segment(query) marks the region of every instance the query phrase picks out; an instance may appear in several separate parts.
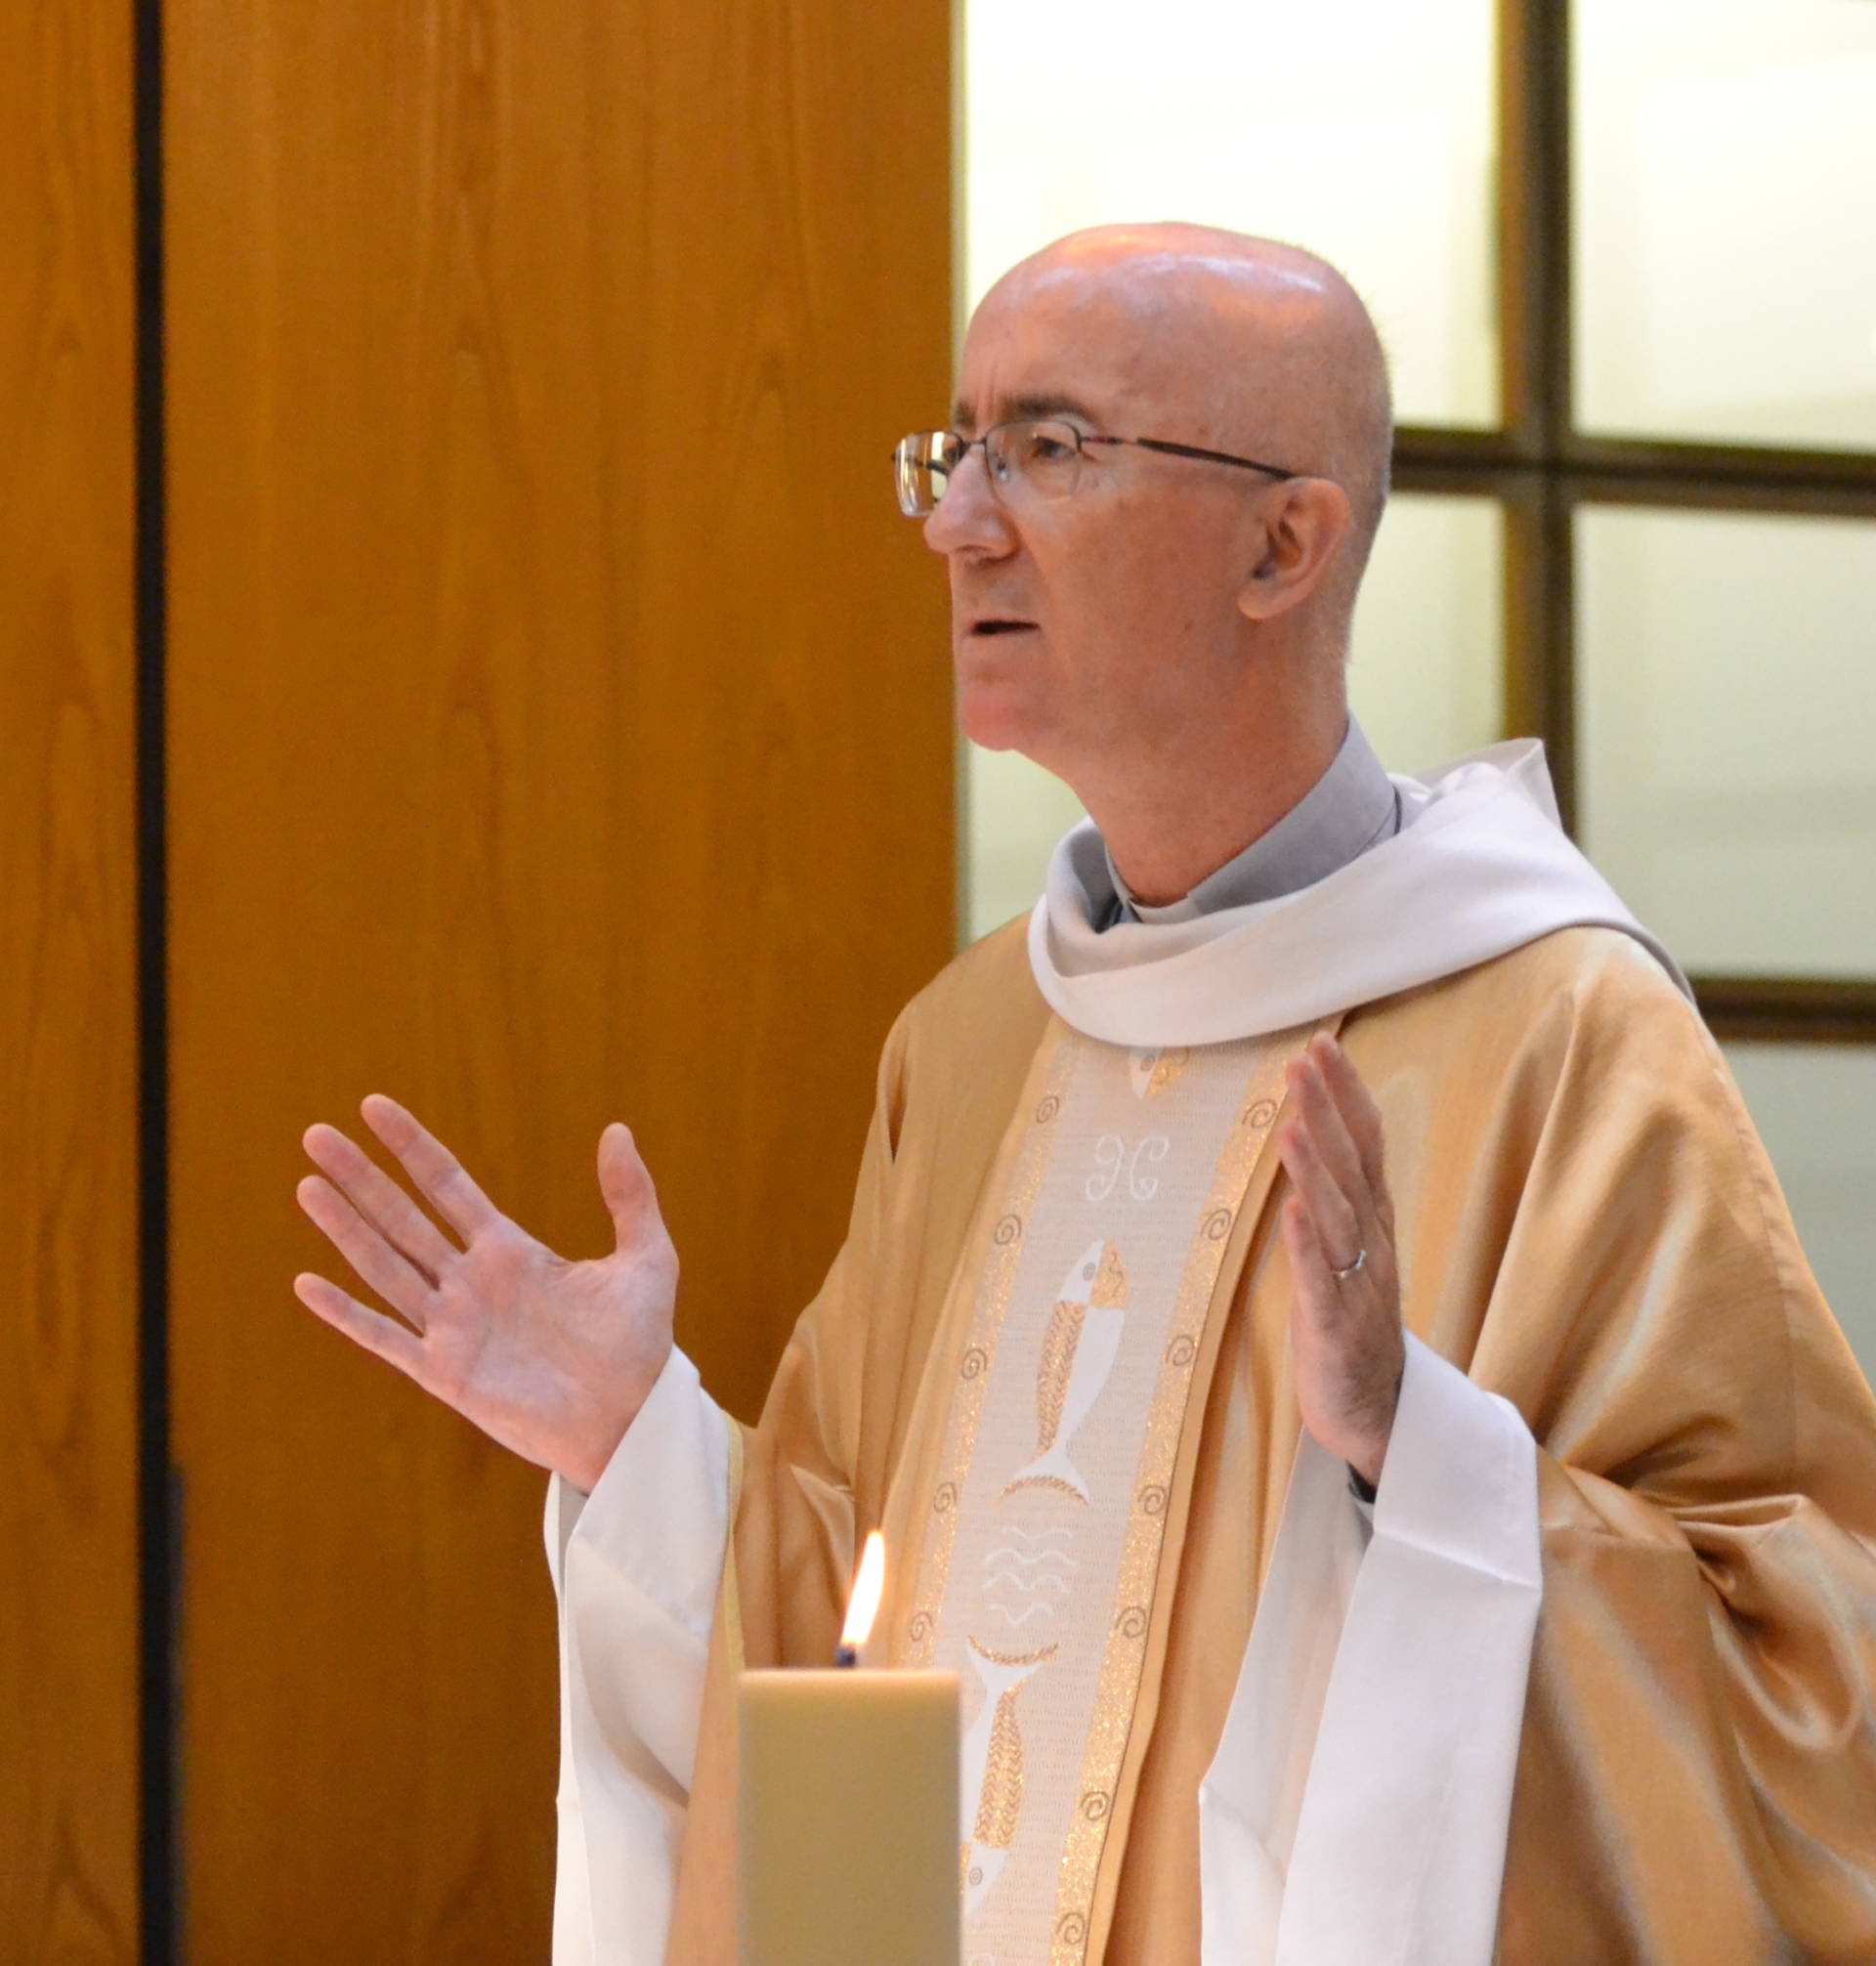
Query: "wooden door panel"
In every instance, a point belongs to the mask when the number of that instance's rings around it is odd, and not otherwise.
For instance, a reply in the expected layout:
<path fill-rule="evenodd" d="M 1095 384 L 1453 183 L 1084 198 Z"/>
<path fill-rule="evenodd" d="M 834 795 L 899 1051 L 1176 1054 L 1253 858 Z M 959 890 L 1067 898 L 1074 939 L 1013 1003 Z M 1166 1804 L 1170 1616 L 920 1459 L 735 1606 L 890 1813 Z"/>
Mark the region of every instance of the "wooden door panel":
<path fill-rule="evenodd" d="M 0 10 L 0 695 L 6 738 L 0 807 L 0 1953 L 23 1966 L 129 1962 L 137 1956 L 137 1089 L 131 105 L 128 8 L 26 0 Z"/>
<path fill-rule="evenodd" d="M 951 723 L 941 579 L 889 501 L 887 449 L 943 402 L 948 362 L 947 10 L 531 3 L 419 7 L 411 0 L 172 0 L 168 10 L 174 1303 L 176 1446 L 188 1479 L 185 1749 L 189 1946 L 201 1959 L 498 1961 L 545 1957 L 555 1743 L 551 1599 L 538 1540 L 542 1481 L 307 1316 L 289 1293 L 296 1269 L 337 1270 L 292 1202 L 303 1127 L 322 1116 L 355 1132 L 361 1095 L 390 1090 L 428 1120 L 516 1218 L 570 1255 L 606 1246 L 592 1155 L 606 1121 L 627 1118 L 650 1158 L 684 1259 L 681 1332 L 726 1404 L 751 1414 L 788 1328 L 837 1245 L 886 1023 L 951 942 Z"/>

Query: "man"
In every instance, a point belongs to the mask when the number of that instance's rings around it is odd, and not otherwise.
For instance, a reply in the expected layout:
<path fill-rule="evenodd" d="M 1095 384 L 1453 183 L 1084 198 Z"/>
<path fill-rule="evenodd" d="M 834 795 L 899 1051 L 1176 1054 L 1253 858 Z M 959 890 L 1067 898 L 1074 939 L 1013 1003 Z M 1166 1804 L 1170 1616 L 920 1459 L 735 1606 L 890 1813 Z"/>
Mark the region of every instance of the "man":
<path fill-rule="evenodd" d="M 1385 366 L 1365 311 L 1333 270 L 1291 247 L 1169 225 L 1078 234 L 1014 270 L 982 304 L 967 334 L 954 432 L 909 438 L 896 458 L 902 499 L 950 568 L 959 715 L 974 740 L 1024 749 L 1073 786 L 1092 818 L 1061 844 L 1037 914 L 969 949 L 906 1009 L 887 1044 L 847 1242 L 789 1344 L 758 1429 L 728 1424 L 669 1342 L 676 1261 L 624 1128 L 602 1136 L 599 1176 L 618 1233 L 612 1258 L 565 1265 L 504 1218 L 407 1112 L 374 1095 L 363 1115 L 464 1241 L 459 1251 L 340 1133 L 311 1128 L 303 1205 L 410 1330 L 305 1275 L 308 1304 L 553 1474 L 547 1538 L 563 1613 L 563 1775 L 556 1960 L 728 1962 L 734 1667 L 830 1657 L 860 1532 L 881 1524 L 896 1560 L 875 1656 L 955 1666 L 1002 1745 L 966 1760 L 960 1831 L 968 1957 L 1002 1962 L 1481 1962 L 1868 1960 L 1876 1945 L 1876 1410 L 1809 1275 L 1738 1096 L 1666 958 L 1559 833 L 1535 747 L 1504 746 L 1424 783 L 1386 778 L 1346 717 L 1343 674 L 1355 589 L 1385 501 L 1389 431 Z"/>

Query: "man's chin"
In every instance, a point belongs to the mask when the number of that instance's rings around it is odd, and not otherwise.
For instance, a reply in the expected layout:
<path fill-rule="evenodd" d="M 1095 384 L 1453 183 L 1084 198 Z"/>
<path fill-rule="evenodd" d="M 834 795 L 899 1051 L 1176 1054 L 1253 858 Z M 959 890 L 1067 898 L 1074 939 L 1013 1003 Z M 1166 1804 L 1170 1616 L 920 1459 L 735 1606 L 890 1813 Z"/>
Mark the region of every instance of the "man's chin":
<path fill-rule="evenodd" d="M 1034 705 L 1025 701 L 1023 692 L 1008 685 L 960 681 L 957 693 L 959 723 L 963 735 L 971 742 L 989 750 L 1028 750 L 1041 733 Z"/>

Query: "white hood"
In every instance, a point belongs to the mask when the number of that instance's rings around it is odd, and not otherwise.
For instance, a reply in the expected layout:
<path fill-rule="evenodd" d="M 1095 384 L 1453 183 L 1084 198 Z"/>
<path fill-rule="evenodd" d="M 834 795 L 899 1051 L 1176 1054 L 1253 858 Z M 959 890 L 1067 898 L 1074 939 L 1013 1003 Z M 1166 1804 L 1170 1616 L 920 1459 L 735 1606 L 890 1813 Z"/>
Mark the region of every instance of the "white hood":
<path fill-rule="evenodd" d="M 1098 934 L 1090 922 L 1088 876 L 1102 866 L 1103 843 L 1091 820 L 1076 827 L 1057 846 L 1028 931 L 1031 964 L 1044 999 L 1071 1027 L 1103 1042 L 1129 1046 L 1208 1045 L 1284 1030 L 1459 972 L 1567 925 L 1598 924 L 1619 928 L 1642 942 L 1689 998 L 1692 993 L 1669 953 L 1636 919 L 1561 830 L 1540 742 L 1527 739 L 1499 744 L 1422 779 L 1392 775 L 1402 794 L 1402 831 L 1317 883 L 1289 895 L 1171 924 L 1120 923 Z"/>

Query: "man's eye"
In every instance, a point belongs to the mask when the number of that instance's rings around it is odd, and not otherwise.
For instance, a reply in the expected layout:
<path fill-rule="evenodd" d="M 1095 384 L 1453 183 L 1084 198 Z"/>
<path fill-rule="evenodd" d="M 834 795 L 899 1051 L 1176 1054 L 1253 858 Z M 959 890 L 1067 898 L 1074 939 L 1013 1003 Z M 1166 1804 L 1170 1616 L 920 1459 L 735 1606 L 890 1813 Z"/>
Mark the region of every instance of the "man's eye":
<path fill-rule="evenodd" d="M 1031 436 L 1029 447 L 1030 461 L 1045 464 L 1065 462 L 1075 454 L 1075 446 L 1060 439 L 1044 433 L 1038 433 Z"/>

